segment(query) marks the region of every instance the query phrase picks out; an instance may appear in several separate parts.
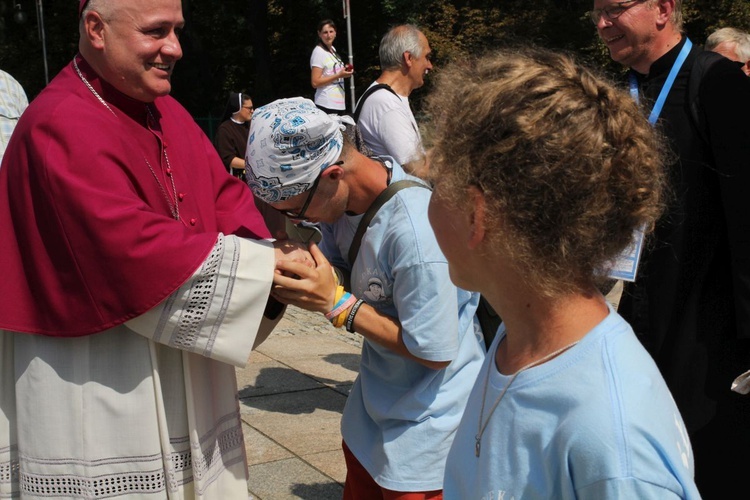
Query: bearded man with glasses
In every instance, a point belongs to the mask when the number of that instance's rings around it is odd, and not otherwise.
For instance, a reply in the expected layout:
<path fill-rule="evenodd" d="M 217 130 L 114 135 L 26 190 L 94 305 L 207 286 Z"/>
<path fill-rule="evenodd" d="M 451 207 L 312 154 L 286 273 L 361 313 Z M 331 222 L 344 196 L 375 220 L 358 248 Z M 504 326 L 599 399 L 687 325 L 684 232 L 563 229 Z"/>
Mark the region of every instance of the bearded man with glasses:
<path fill-rule="evenodd" d="M 630 68 L 629 81 L 631 95 L 640 102 L 651 123 L 663 133 L 676 157 L 670 169 L 673 197 L 641 259 L 636 281 L 625 285 L 619 311 L 631 325 L 660 368 L 687 425 L 695 456 L 696 482 L 705 498 L 718 498 L 727 482 L 742 477 L 742 465 L 747 463 L 746 453 L 750 446 L 750 397 L 731 392 L 734 379 L 750 368 L 750 226 L 750 197 L 746 194 L 750 181 L 750 128 L 746 120 L 750 109 L 750 80 L 729 60 L 717 58 L 697 47 L 682 32 L 681 0 L 638 0 L 618 2 L 595 0 L 590 16 L 612 59 Z"/>

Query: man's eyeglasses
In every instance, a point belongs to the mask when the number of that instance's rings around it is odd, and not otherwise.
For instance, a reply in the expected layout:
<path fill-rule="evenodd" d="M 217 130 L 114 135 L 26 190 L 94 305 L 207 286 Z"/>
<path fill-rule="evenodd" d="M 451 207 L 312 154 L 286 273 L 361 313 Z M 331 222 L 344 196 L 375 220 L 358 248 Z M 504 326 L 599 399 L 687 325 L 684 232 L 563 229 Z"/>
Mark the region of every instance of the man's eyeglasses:
<path fill-rule="evenodd" d="M 639 3 L 647 0 L 627 0 L 612 4 L 606 7 L 592 10 L 588 13 L 593 24 L 597 25 L 602 15 L 606 18 L 604 19 L 611 21 L 619 17 L 627 10 Z"/>
<path fill-rule="evenodd" d="M 291 211 L 284 210 L 280 210 L 283 214 L 292 219 L 296 220 L 305 221 L 309 219 L 305 214 L 314 196 L 318 186 L 320 180 L 322 176 L 322 169 L 318 176 L 315 180 L 310 190 L 305 202 L 299 212 L 295 213 Z M 330 167 L 336 165 L 343 165 L 345 161 L 341 160 L 336 162 L 328 166 Z"/>

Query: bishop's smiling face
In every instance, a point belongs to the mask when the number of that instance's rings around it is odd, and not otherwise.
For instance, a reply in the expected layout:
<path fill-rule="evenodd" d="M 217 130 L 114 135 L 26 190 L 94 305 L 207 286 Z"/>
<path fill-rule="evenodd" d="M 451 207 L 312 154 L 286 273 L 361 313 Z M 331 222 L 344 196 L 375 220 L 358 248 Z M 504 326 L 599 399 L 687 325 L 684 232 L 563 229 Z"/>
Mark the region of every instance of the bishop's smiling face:
<path fill-rule="evenodd" d="M 609 50 L 613 60 L 642 73 L 647 73 L 653 61 L 652 53 L 654 49 L 654 42 L 658 33 L 657 24 L 658 9 L 656 4 L 660 0 L 648 0 L 635 2 L 616 19 L 608 19 L 603 14 L 596 24 L 598 34 Z M 594 0 L 594 9 L 602 9 L 614 6 L 619 3 L 611 0 Z"/>
<path fill-rule="evenodd" d="M 102 32 L 102 45 L 107 74 L 103 75 L 107 81 L 129 97 L 145 102 L 151 102 L 158 97 L 168 94 L 171 89 L 171 75 L 176 62 L 183 56 L 179 40 L 179 33 L 184 24 L 180 0 L 130 0 L 113 2 L 110 11 L 104 15 L 104 28 Z"/>

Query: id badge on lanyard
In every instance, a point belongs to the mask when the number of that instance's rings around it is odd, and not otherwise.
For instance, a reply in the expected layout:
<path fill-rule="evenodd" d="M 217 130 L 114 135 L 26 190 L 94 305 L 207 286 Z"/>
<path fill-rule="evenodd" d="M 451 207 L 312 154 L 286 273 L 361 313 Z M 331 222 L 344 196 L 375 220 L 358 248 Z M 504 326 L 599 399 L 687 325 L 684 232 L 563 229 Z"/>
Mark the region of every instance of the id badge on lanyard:
<path fill-rule="evenodd" d="M 634 282 L 635 280 L 644 242 L 644 231 L 640 229 L 635 231 L 631 245 L 618 256 L 608 278 Z M 687 38 L 685 43 L 673 65 L 652 109 L 649 115 L 648 121 L 653 126 L 657 121 L 676 78 L 692 47 L 692 42 Z M 629 77 L 630 94 L 636 102 L 640 102 L 640 97 L 637 78 L 631 70 Z"/>

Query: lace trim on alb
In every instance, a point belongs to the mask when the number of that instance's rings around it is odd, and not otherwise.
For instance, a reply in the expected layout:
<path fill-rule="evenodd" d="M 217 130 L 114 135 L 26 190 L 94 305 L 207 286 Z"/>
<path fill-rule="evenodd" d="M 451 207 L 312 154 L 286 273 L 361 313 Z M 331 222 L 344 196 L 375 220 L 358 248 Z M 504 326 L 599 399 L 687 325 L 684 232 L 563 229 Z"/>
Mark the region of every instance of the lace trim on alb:
<path fill-rule="evenodd" d="M 54 475 L 20 472 L 19 461 L 13 458 L 8 462 L 0 463 L 0 498 L 15 498 L 21 492 L 44 497 L 106 498 L 129 494 L 151 494 L 163 492 L 166 488 L 165 471 L 159 468 L 148 471 L 135 471 L 106 474 L 97 474 L 96 478 L 67 473 Z M 229 414 L 224 417 L 200 439 L 201 452 L 196 454 L 188 450 L 170 453 L 168 457 L 168 481 L 172 491 L 196 478 L 201 480 L 201 488 L 205 489 L 231 465 L 242 460 L 242 453 L 237 453 L 244 443 L 238 414 Z M 81 466 L 86 467 L 100 466 L 104 463 L 127 463 L 133 461 L 134 457 L 118 457 L 99 461 L 95 463 L 65 460 L 54 460 L 55 465 L 71 472 Z M 171 440 L 173 446 L 189 446 L 189 438 Z M 32 463 L 40 460 L 27 459 Z M 222 430 L 228 423 L 229 427 Z M 156 454 L 152 459 L 158 459 Z"/>
<path fill-rule="evenodd" d="M 137 493 L 155 493 L 165 490 L 164 470 L 156 470 L 147 472 L 131 472 L 105 475 L 96 478 L 82 477 L 71 474 L 54 476 L 20 473 L 20 488 L 22 492 L 40 496 L 59 496 L 83 498 L 104 498 Z"/>
<path fill-rule="evenodd" d="M 8 488 L 11 487 L 18 482 L 19 476 L 19 465 L 18 460 L 12 459 L 8 462 L 0 463 L 0 498 L 10 498 L 7 494 L 13 494 L 14 490 Z"/>
<path fill-rule="evenodd" d="M 0 464 L 0 484 L 12 484 L 18 482 L 22 492 L 38 496 L 61 496 L 83 498 L 106 498 L 128 494 L 138 494 L 159 493 L 166 489 L 164 469 L 158 469 L 146 472 L 127 472 L 99 475 L 95 478 L 81 476 L 73 474 L 55 475 L 32 474 L 19 472 L 18 461 L 11 463 Z M 201 439 L 201 453 L 196 455 L 189 451 L 171 453 L 168 459 L 171 466 L 169 473 L 171 490 L 193 481 L 193 477 L 203 480 L 203 488 L 209 485 L 226 470 L 226 466 L 234 462 L 231 457 L 231 452 L 240 448 L 243 444 L 241 428 L 235 425 L 223 431 L 218 430 L 220 424 Z M 192 470 L 192 475 L 184 476 L 183 472 Z M 236 415 L 227 415 L 227 419 L 236 419 Z M 65 462 L 57 462 L 60 466 L 65 467 Z M 72 463 L 68 470 L 76 469 Z M 81 464 L 76 460 L 76 466 Z M 240 453 L 237 460 L 242 458 Z M 178 480 L 178 474 L 182 479 Z M 228 456 L 229 460 L 223 459 Z"/>
<path fill-rule="evenodd" d="M 202 478 L 206 476 L 212 468 L 223 465 L 222 457 L 226 456 L 233 450 L 239 449 L 244 443 L 241 427 L 234 426 L 230 428 L 220 432 L 216 430 L 201 443 L 202 452 L 199 457 L 193 457 L 193 472 L 196 478 Z M 222 466 L 219 471 L 224 469 Z"/>
<path fill-rule="evenodd" d="M 183 313 L 180 318 L 178 327 L 169 344 L 178 348 L 194 352 L 196 343 L 202 326 L 208 314 L 216 290 L 221 260 L 224 253 L 224 237 L 220 235 L 211 253 L 204 263 L 200 273 L 190 284 L 190 295 L 185 305 Z"/>

